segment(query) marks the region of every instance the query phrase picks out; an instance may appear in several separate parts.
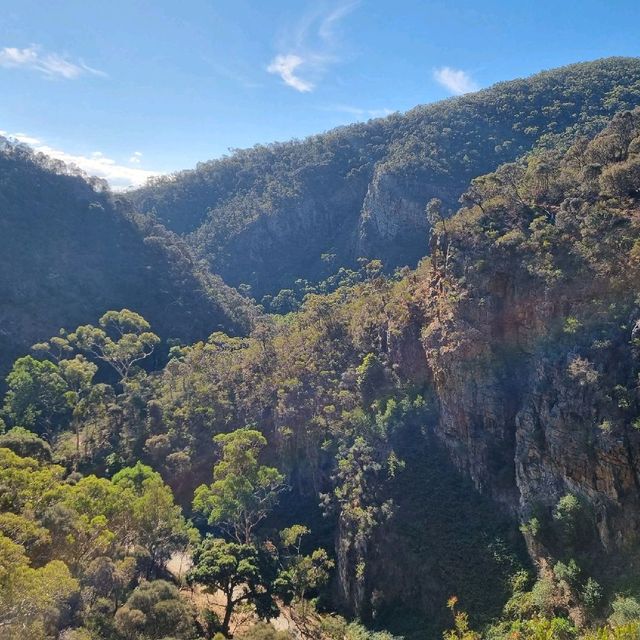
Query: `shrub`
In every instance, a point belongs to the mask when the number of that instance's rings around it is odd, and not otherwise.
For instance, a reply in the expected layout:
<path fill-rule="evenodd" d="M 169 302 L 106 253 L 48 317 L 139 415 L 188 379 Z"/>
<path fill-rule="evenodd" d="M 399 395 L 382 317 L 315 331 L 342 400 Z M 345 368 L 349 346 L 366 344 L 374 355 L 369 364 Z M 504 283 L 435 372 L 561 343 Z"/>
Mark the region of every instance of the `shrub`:
<path fill-rule="evenodd" d="M 614 625 L 623 625 L 629 622 L 640 620 L 640 604 L 635 597 L 618 595 L 612 603 L 612 608 L 613 612 L 609 618 L 609 622 Z"/>

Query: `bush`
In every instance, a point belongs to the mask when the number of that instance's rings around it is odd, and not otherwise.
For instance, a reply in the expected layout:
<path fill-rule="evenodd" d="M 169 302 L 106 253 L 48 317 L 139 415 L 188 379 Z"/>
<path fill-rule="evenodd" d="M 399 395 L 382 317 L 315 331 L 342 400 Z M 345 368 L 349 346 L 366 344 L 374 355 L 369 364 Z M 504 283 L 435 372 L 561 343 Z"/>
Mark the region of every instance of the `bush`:
<path fill-rule="evenodd" d="M 617 595 L 612 604 L 613 612 L 609 618 L 609 622 L 614 625 L 623 625 L 627 623 L 640 620 L 640 604 L 634 597 Z"/>
<path fill-rule="evenodd" d="M 585 521 L 585 511 L 584 506 L 580 500 L 574 494 L 568 494 L 559 499 L 553 512 L 553 520 L 561 540 L 566 544 L 571 545 L 577 542 L 578 536 L 583 533 L 586 533 L 587 525 Z"/>
<path fill-rule="evenodd" d="M 4 434 L 0 436 L 0 447 L 8 448 L 21 457 L 31 457 L 43 462 L 50 461 L 52 456 L 51 448 L 49 444 L 34 433 L 21 427 L 14 427 Z"/>
<path fill-rule="evenodd" d="M 531 592 L 531 596 L 532 604 L 542 613 L 548 615 L 552 614 L 555 607 L 555 585 L 551 577 L 545 576 L 535 583 Z"/>
<path fill-rule="evenodd" d="M 598 610 L 602 603 L 603 595 L 602 588 L 599 583 L 590 577 L 587 580 L 581 592 L 581 598 L 586 608 L 592 613 Z"/>
<path fill-rule="evenodd" d="M 560 561 L 554 566 L 554 574 L 558 580 L 563 580 L 571 586 L 576 586 L 580 573 L 580 569 L 574 559 L 570 559 L 566 564 Z"/>

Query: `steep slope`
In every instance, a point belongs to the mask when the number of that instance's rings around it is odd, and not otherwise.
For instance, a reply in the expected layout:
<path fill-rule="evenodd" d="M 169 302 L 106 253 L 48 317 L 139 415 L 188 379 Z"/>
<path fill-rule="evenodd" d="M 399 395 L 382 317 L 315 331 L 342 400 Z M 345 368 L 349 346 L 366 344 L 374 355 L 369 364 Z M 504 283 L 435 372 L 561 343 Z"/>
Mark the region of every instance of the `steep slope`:
<path fill-rule="evenodd" d="M 41 156 L 36 158 L 28 149 L 0 140 L 0 371 L 5 372 L 15 357 L 27 351 L 30 345 L 55 333 L 62 327 L 73 328 L 80 323 L 93 322 L 108 309 L 128 307 L 145 315 L 162 336 L 192 340 L 201 338 L 220 328 L 236 333 L 247 328 L 247 305 L 240 296 L 199 266 L 184 244 L 151 220 L 127 215 L 125 210 L 99 183 L 71 173 L 64 165 Z"/>
<path fill-rule="evenodd" d="M 381 258 L 388 268 L 415 263 L 424 253 L 424 240 L 429 232 L 424 207 L 433 196 L 441 199 L 447 208 L 453 208 L 470 180 L 522 155 L 550 134 L 571 136 L 577 130 L 593 134 L 614 112 L 640 104 L 640 59 L 612 58 L 548 71 L 529 78 L 502 83 L 486 90 L 418 108 L 407 113 L 334 130 L 302 141 L 262 146 L 236 152 L 222 159 L 199 164 L 196 169 L 156 180 L 129 195 L 140 211 L 152 211 L 171 229 L 188 237 L 190 242 L 230 284 L 249 283 L 257 297 L 289 287 L 299 278 L 318 281 L 344 265 L 353 265 L 356 257 Z"/>

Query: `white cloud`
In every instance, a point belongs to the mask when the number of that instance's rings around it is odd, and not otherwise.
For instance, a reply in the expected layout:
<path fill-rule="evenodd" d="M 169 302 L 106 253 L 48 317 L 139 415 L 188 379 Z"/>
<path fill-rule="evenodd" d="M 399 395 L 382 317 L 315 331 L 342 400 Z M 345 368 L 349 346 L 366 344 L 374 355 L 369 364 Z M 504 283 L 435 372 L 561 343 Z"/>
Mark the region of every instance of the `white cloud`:
<path fill-rule="evenodd" d="M 304 59 L 296 54 L 281 55 L 276 56 L 267 68 L 267 72 L 279 75 L 286 84 L 291 87 L 300 92 L 309 92 L 313 90 L 314 84 L 299 77 L 295 74 L 295 70 L 305 63 Z"/>
<path fill-rule="evenodd" d="M 49 78 L 75 79 L 83 75 L 107 76 L 106 74 L 85 64 L 81 61 L 73 62 L 68 57 L 42 51 L 36 44 L 26 48 L 3 47 L 0 51 L 0 67 L 8 69 L 24 69 L 36 71 Z"/>
<path fill-rule="evenodd" d="M 287 86 L 303 93 L 312 91 L 329 66 L 340 62 L 338 51 L 340 47 L 339 29 L 340 22 L 358 6 L 359 0 L 339 4 L 328 12 L 322 9 L 317 9 L 304 15 L 295 27 L 285 34 L 278 46 L 279 52 L 266 67 L 268 72 L 279 76 Z M 303 69 L 305 77 L 300 76 Z"/>
<path fill-rule="evenodd" d="M 0 130 L 0 135 L 31 146 L 35 151 L 60 160 L 68 164 L 77 166 L 87 174 L 105 179 L 115 191 L 144 184 L 149 177 L 160 175 L 159 172 L 152 171 L 120 164 L 98 151 L 94 151 L 89 156 L 68 153 L 64 151 L 50 146 L 40 139 L 23 133 L 12 134 Z M 134 152 L 133 156 L 140 161 L 142 152 Z"/>
<path fill-rule="evenodd" d="M 446 66 L 434 70 L 433 74 L 436 81 L 450 91 L 453 95 L 459 95 L 478 90 L 479 86 L 471 77 L 467 72 Z"/>
<path fill-rule="evenodd" d="M 32 145 L 30 146 L 41 144 L 41 140 L 32 136 L 22 133 L 16 133 L 11 136 L 20 142 L 25 144 Z"/>
<path fill-rule="evenodd" d="M 134 151 L 132 155 L 129 159 L 129 163 L 136 164 L 140 164 L 142 156 L 143 156 L 142 152 L 136 151 Z"/>

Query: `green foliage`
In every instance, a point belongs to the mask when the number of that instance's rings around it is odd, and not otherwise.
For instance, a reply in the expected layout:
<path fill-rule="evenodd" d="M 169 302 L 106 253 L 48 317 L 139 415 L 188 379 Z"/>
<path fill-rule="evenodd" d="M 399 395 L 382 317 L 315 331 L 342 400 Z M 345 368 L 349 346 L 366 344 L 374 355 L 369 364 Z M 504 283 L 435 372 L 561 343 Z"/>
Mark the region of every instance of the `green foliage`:
<path fill-rule="evenodd" d="M 358 384 L 365 401 L 370 401 L 374 398 L 376 394 L 380 392 L 384 379 L 384 368 L 375 354 L 369 353 L 364 358 L 362 362 L 356 369 Z"/>
<path fill-rule="evenodd" d="M 152 217 L 135 215 L 122 195 L 112 195 L 102 181 L 80 175 L 79 170 L 0 138 L 0 209 L 2 213 L 2 231 L 0 235 L 0 289 L 2 293 L 3 331 L 0 337 L 0 376 L 4 378 L 12 362 L 61 327 L 73 327 L 92 321 L 109 309 L 131 308 L 148 318 L 161 338 L 178 337 L 188 342 L 205 338 L 214 327 L 234 332 L 247 331 L 253 309 L 241 296 L 201 266 L 184 243 L 156 222 Z M 57 337 L 47 345 L 56 357 L 65 356 L 55 344 Z"/>
<path fill-rule="evenodd" d="M 601 585 L 595 580 L 593 578 L 589 577 L 582 588 L 581 593 L 581 599 L 588 611 L 591 615 L 595 614 L 599 609 L 603 601 L 604 595 Z"/>
<path fill-rule="evenodd" d="M 640 604 L 637 599 L 631 596 L 618 595 L 613 601 L 611 605 L 612 609 L 612 613 L 609 618 L 609 621 L 614 625 L 623 625 L 630 622 L 638 622 L 640 619 Z"/>
<path fill-rule="evenodd" d="M 58 618 L 62 615 L 64 607 L 78 590 L 78 583 L 70 574 L 68 569 L 62 561 L 54 560 L 39 568 L 32 568 L 23 548 L 0 533 L 0 628 L 3 638 L 10 640 L 27 637 L 37 640 L 44 639 L 55 626 Z"/>
<path fill-rule="evenodd" d="M 558 529 L 560 534 L 564 539 L 567 544 L 573 544 L 577 541 L 578 537 L 584 533 L 580 528 L 585 522 L 585 506 L 574 494 L 568 494 L 560 498 L 553 511 L 553 520 Z"/>
<path fill-rule="evenodd" d="M 176 587 L 165 581 L 158 580 L 151 582 L 143 582 L 134 590 L 125 603 L 115 614 L 115 627 L 124 639 L 135 640 L 142 637 L 151 640 L 161 640 L 167 637 L 172 637 L 178 640 L 190 640 L 196 637 L 193 614 L 188 605 L 181 597 Z"/>
<path fill-rule="evenodd" d="M 317 549 L 308 555 L 301 554 L 302 538 L 310 533 L 308 528 L 301 525 L 294 525 L 279 532 L 283 549 L 281 561 L 283 565 L 273 585 L 285 603 L 292 605 L 292 613 L 299 627 L 308 632 L 309 619 L 314 610 L 313 603 L 306 602 L 309 595 L 323 586 L 328 582 L 334 563 L 324 549 Z"/>
<path fill-rule="evenodd" d="M 223 449 L 221 459 L 214 468 L 214 481 L 210 486 L 202 485 L 196 490 L 194 498 L 194 509 L 207 515 L 210 524 L 218 526 L 232 536 L 239 542 L 249 544 L 253 538 L 254 530 L 276 504 L 280 493 L 285 489 L 284 476 L 275 468 L 259 464 L 258 457 L 268 442 L 260 432 L 245 428 L 226 434 L 218 434 L 213 440 Z"/>
<path fill-rule="evenodd" d="M 110 365 L 119 374 L 121 382 L 126 382 L 134 365 L 148 357 L 160 341 L 157 335 L 151 332 L 149 323 L 140 315 L 127 309 L 123 309 L 119 312 L 111 311 L 104 314 L 99 320 L 100 328 L 89 325 L 79 326 L 68 338 L 69 342 L 77 348 Z"/>
<path fill-rule="evenodd" d="M 348 622 L 340 616 L 332 615 L 323 618 L 321 624 L 322 633 L 330 640 L 401 640 L 403 639 L 384 631 L 371 631 L 361 624 L 357 622 Z"/>
<path fill-rule="evenodd" d="M 290 640 L 292 636 L 287 631 L 278 631 L 269 623 L 260 622 L 253 626 L 248 630 L 237 637 L 241 640 Z"/>
<path fill-rule="evenodd" d="M 568 563 L 566 563 L 559 561 L 555 564 L 553 570 L 555 575 L 558 580 L 562 580 L 575 587 L 578 583 L 580 573 L 580 569 L 574 559 L 570 559 Z"/>
<path fill-rule="evenodd" d="M 556 585 L 551 576 L 545 575 L 536 581 L 531 591 L 531 602 L 537 611 L 541 612 L 544 615 L 549 616 L 553 614 L 557 604 L 556 595 Z"/>
<path fill-rule="evenodd" d="M 40 461 L 50 461 L 52 454 L 50 445 L 31 431 L 20 427 L 14 427 L 0 436 L 0 448 L 5 448 L 9 449 L 19 456 L 35 458 Z"/>
<path fill-rule="evenodd" d="M 152 569 L 163 568 L 173 552 L 186 550 L 190 543 L 197 543 L 198 537 L 197 531 L 187 525 L 179 506 L 175 504 L 171 489 L 164 484 L 160 475 L 149 467 L 138 462 L 134 467 L 124 469 L 113 476 L 112 482 L 116 488 L 130 491 L 133 495 L 130 508 L 137 536 L 136 542 L 146 553 Z"/>
<path fill-rule="evenodd" d="M 25 356 L 17 360 L 7 378 L 8 391 L 5 397 L 3 412 L 13 424 L 26 427 L 38 434 L 51 439 L 54 434 L 70 417 L 70 409 L 66 396 L 69 388 L 57 365 L 47 360 L 39 361 L 30 356 Z"/>

